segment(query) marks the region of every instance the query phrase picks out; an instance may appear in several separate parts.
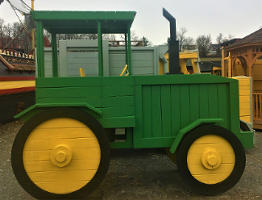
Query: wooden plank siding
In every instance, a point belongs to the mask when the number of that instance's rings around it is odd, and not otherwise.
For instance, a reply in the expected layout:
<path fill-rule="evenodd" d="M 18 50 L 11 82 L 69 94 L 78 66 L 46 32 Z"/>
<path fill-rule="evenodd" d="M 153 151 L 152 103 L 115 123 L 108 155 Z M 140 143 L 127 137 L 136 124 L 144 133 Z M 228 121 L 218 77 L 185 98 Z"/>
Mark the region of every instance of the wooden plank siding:
<path fill-rule="evenodd" d="M 144 120 L 139 126 L 134 128 L 134 144 L 136 148 L 153 147 L 157 142 L 162 147 L 167 147 L 170 143 L 175 138 L 178 131 L 200 118 L 220 118 L 224 120 L 220 125 L 231 130 L 230 108 L 230 104 L 229 104 L 231 97 L 229 90 L 229 84 L 225 83 L 207 84 L 197 83 L 192 82 L 185 85 L 185 79 L 183 84 L 151 84 L 145 80 L 140 86 L 141 88 L 141 97 L 136 97 L 138 106 L 143 110 L 135 116 Z M 239 117 L 231 120 L 233 124 L 239 123 Z"/>
<path fill-rule="evenodd" d="M 118 127 L 122 127 L 123 125 L 121 119 L 128 122 L 125 123 L 125 127 L 130 127 L 134 126 L 135 105 L 134 104 L 134 86 L 133 79 L 128 77 L 116 77 L 119 79 L 115 80 L 112 78 L 104 78 L 104 79 L 93 77 L 94 78 L 89 77 L 87 78 L 73 78 L 47 79 L 37 80 L 38 89 L 36 91 L 36 97 L 37 103 L 44 104 L 59 103 L 64 104 L 68 103 L 75 104 L 87 104 L 92 106 L 102 111 L 103 119 L 101 119 L 101 122 L 105 128 Z M 55 86 L 57 87 L 52 87 L 51 85 Z"/>
<path fill-rule="evenodd" d="M 160 147 L 169 147 L 179 131 L 198 119 L 215 118 L 223 119 L 223 122 L 219 124 L 235 133 L 239 133 L 238 102 L 233 102 L 238 94 L 231 95 L 231 88 L 237 87 L 237 80 L 209 75 L 195 74 L 193 75 L 170 75 L 148 76 L 112 77 L 95 77 L 53 78 L 37 79 L 36 84 L 37 88 L 36 97 L 38 104 L 87 104 L 101 111 L 101 115 L 97 116 L 97 118 L 105 128 L 113 128 L 128 127 L 132 128 L 133 140 L 135 148 Z M 234 112 L 232 116 L 231 112 Z"/>
<path fill-rule="evenodd" d="M 244 76 L 240 76 L 231 78 L 238 80 L 239 84 L 239 103 L 240 119 L 247 122 L 252 124 L 253 123 L 252 108 L 252 95 L 251 97 L 252 91 L 252 78 Z M 253 97 L 255 97 L 254 94 Z"/>

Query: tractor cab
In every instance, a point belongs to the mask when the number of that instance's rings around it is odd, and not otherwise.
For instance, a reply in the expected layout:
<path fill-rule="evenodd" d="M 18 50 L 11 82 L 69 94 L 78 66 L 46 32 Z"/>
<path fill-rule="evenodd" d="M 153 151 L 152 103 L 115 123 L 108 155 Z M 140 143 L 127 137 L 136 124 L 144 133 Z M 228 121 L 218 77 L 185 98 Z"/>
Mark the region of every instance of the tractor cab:
<path fill-rule="evenodd" d="M 137 12 L 131 11 L 33 11 L 32 16 L 35 21 L 36 28 L 37 54 L 37 78 L 45 78 L 45 69 L 44 46 L 44 28 L 51 34 L 52 60 L 52 77 L 60 77 L 59 71 L 57 55 L 57 38 L 56 40 L 58 34 L 97 34 L 98 68 L 98 74 L 101 78 L 104 74 L 103 65 L 103 34 L 124 34 L 125 38 L 125 59 L 127 68 L 130 76 L 132 74 L 131 51 L 131 36 L 130 29 L 135 16 Z"/>

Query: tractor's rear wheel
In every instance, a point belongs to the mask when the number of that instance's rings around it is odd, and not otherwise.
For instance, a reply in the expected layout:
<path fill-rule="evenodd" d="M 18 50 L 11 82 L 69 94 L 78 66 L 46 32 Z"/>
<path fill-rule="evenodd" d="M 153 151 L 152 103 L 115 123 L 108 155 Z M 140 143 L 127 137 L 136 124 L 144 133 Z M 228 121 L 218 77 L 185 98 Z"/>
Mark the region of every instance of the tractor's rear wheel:
<path fill-rule="evenodd" d="M 71 109 L 60 109 L 58 110 L 41 112 L 30 121 L 24 124 L 18 133 L 15 139 L 12 150 L 12 167 L 15 175 L 18 181 L 25 190 L 33 196 L 39 199 L 54 199 L 81 198 L 91 193 L 102 180 L 108 168 L 110 152 L 109 143 L 107 137 L 103 128 L 98 121 L 86 113 Z"/>
<path fill-rule="evenodd" d="M 238 181 L 242 175 L 245 167 L 245 153 L 241 143 L 235 135 L 227 129 L 213 125 L 208 126 L 203 126 L 195 129 L 186 135 L 182 141 L 177 152 L 177 163 L 180 173 L 183 178 L 191 187 L 191 189 L 198 193 L 208 195 L 215 195 L 224 192 L 234 186 Z"/>

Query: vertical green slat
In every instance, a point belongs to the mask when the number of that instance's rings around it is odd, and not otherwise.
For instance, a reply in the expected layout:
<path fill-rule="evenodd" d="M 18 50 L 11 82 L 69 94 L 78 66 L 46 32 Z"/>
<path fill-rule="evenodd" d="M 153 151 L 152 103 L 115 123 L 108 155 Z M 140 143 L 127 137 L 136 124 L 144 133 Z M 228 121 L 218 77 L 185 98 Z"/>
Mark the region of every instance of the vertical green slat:
<path fill-rule="evenodd" d="M 98 34 L 98 52 L 99 56 L 98 56 L 99 72 L 99 76 L 101 76 L 102 78 L 103 74 L 103 54 L 102 39 L 101 23 L 102 22 L 98 22 L 97 24 Z"/>
<path fill-rule="evenodd" d="M 228 118 L 232 121 L 230 121 L 231 127 L 230 127 L 232 132 L 237 133 L 239 133 L 240 129 L 239 120 L 240 120 L 239 113 L 239 90 L 237 82 L 234 80 L 232 80 L 229 84 L 229 95 L 230 95 L 228 99 L 229 99 L 230 110 L 231 116 Z"/>
<path fill-rule="evenodd" d="M 208 87 L 209 104 L 209 117 L 214 118 L 218 116 L 218 104 L 217 89 L 216 84 L 210 84 Z"/>
<path fill-rule="evenodd" d="M 142 105 L 143 107 L 142 98 L 142 87 L 141 85 L 137 85 L 135 88 L 135 105 L 136 103 L 135 109 L 136 125 L 133 130 L 134 148 L 136 148 L 138 144 L 139 147 L 139 143 L 143 138 L 143 133 L 142 133 L 144 129 L 143 126 L 143 112 Z"/>
<path fill-rule="evenodd" d="M 43 32 L 43 26 L 41 22 L 37 21 L 36 22 L 36 38 L 37 44 L 36 42 L 37 48 L 37 64 L 38 78 L 43 78 L 45 76 L 44 63 L 44 49 Z"/>
<path fill-rule="evenodd" d="M 125 56 L 126 64 L 128 64 L 128 50 L 127 37 L 127 33 L 125 33 Z"/>
<path fill-rule="evenodd" d="M 56 34 L 54 33 L 52 33 L 51 43 L 52 47 L 52 65 L 53 77 L 58 77 L 58 69 L 57 54 L 57 49 Z"/>
<path fill-rule="evenodd" d="M 162 132 L 162 126 L 161 128 L 162 120 L 161 113 L 160 90 L 160 86 L 152 86 L 152 103 L 151 107 L 152 111 L 152 136 L 154 137 L 158 137 L 162 135 L 161 130 Z"/>
<path fill-rule="evenodd" d="M 208 118 L 208 86 L 206 84 L 202 84 L 201 83 L 199 92 L 200 98 L 200 104 L 199 108 L 200 110 L 200 118 Z"/>
<path fill-rule="evenodd" d="M 200 104 L 199 99 L 199 85 L 191 85 L 190 88 L 190 107 L 189 105 L 190 109 L 190 122 L 192 122 L 198 119 L 199 117 L 199 102 Z"/>
<path fill-rule="evenodd" d="M 142 103 L 143 109 L 143 115 L 144 125 L 143 138 L 151 138 L 152 136 L 152 115 L 151 106 L 152 108 L 151 99 L 152 101 L 151 96 L 152 96 L 151 89 L 153 87 L 149 86 L 143 86 L 143 90 L 142 88 L 143 94 L 143 105 Z"/>
<path fill-rule="evenodd" d="M 171 130 L 173 134 L 177 134 L 180 129 L 180 123 L 181 119 L 180 114 L 180 87 L 177 85 L 171 85 L 171 118 L 171 122 L 172 130 Z"/>
<path fill-rule="evenodd" d="M 225 84 L 219 84 L 218 86 L 217 84 L 218 92 L 218 99 L 219 97 L 218 104 L 219 104 L 218 109 L 218 114 L 220 118 L 224 119 L 224 121 L 223 123 L 225 128 L 229 128 L 229 124 L 228 117 L 229 119 L 228 100 L 228 89 Z"/>
<path fill-rule="evenodd" d="M 181 93 L 180 98 L 181 113 L 180 111 L 181 119 L 181 128 L 183 128 L 189 123 L 190 109 L 189 111 L 190 106 L 189 93 L 189 86 L 187 85 L 181 85 L 180 88 Z"/>
<path fill-rule="evenodd" d="M 131 38 L 130 25 L 128 28 L 128 67 L 129 75 L 132 75 L 132 70 L 131 55 Z"/>
<path fill-rule="evenodd" d="M 170 120 L 171 104 L 170 87 L 170 85 L 165 85 L 161 86 L 161 103 L 162 121 L 162 136 L 170 136 L 171 134 L 171 118 Z"/>

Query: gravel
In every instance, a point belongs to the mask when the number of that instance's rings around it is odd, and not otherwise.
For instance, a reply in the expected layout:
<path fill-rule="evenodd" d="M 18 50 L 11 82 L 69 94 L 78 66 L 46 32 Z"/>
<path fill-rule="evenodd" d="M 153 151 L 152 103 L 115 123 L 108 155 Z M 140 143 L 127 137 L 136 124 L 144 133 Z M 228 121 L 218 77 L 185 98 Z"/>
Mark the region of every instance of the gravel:
<path fill-rule="evenodd" d="M 220 195 L 213 197 L 203 197 L 190 192 L 187 187 L 183 184 L 178 172 L 176 165 L 171 162 L 163 150 L 152 149 L 140 150 L 113 150 L 111 156 L 111 161 L 109 170 L 104 180 L 97 190 L 86 199 L 101 200 L 136 200 L 140 199 L 147 200 L 159 200 L 188 199 L 192 200 L 209 199 L 217 199 L 221 200 L 230 199 L 262 199 L 262 132 L 255 133 L 255 148 L 251 149 L 246 152 L 247 158 L 247 162 L 245 171 L 239 183 L 230 190 Z M 31 200 L 35 199 L 23 190 L 16 180 L 11 169 L 10 156 L 11 149 L 14 138 L 19 129 L 23 124 L 18 121 L 0 125 L 0 156 L 1 160 L 0 165 L 0 200 Z"/>

